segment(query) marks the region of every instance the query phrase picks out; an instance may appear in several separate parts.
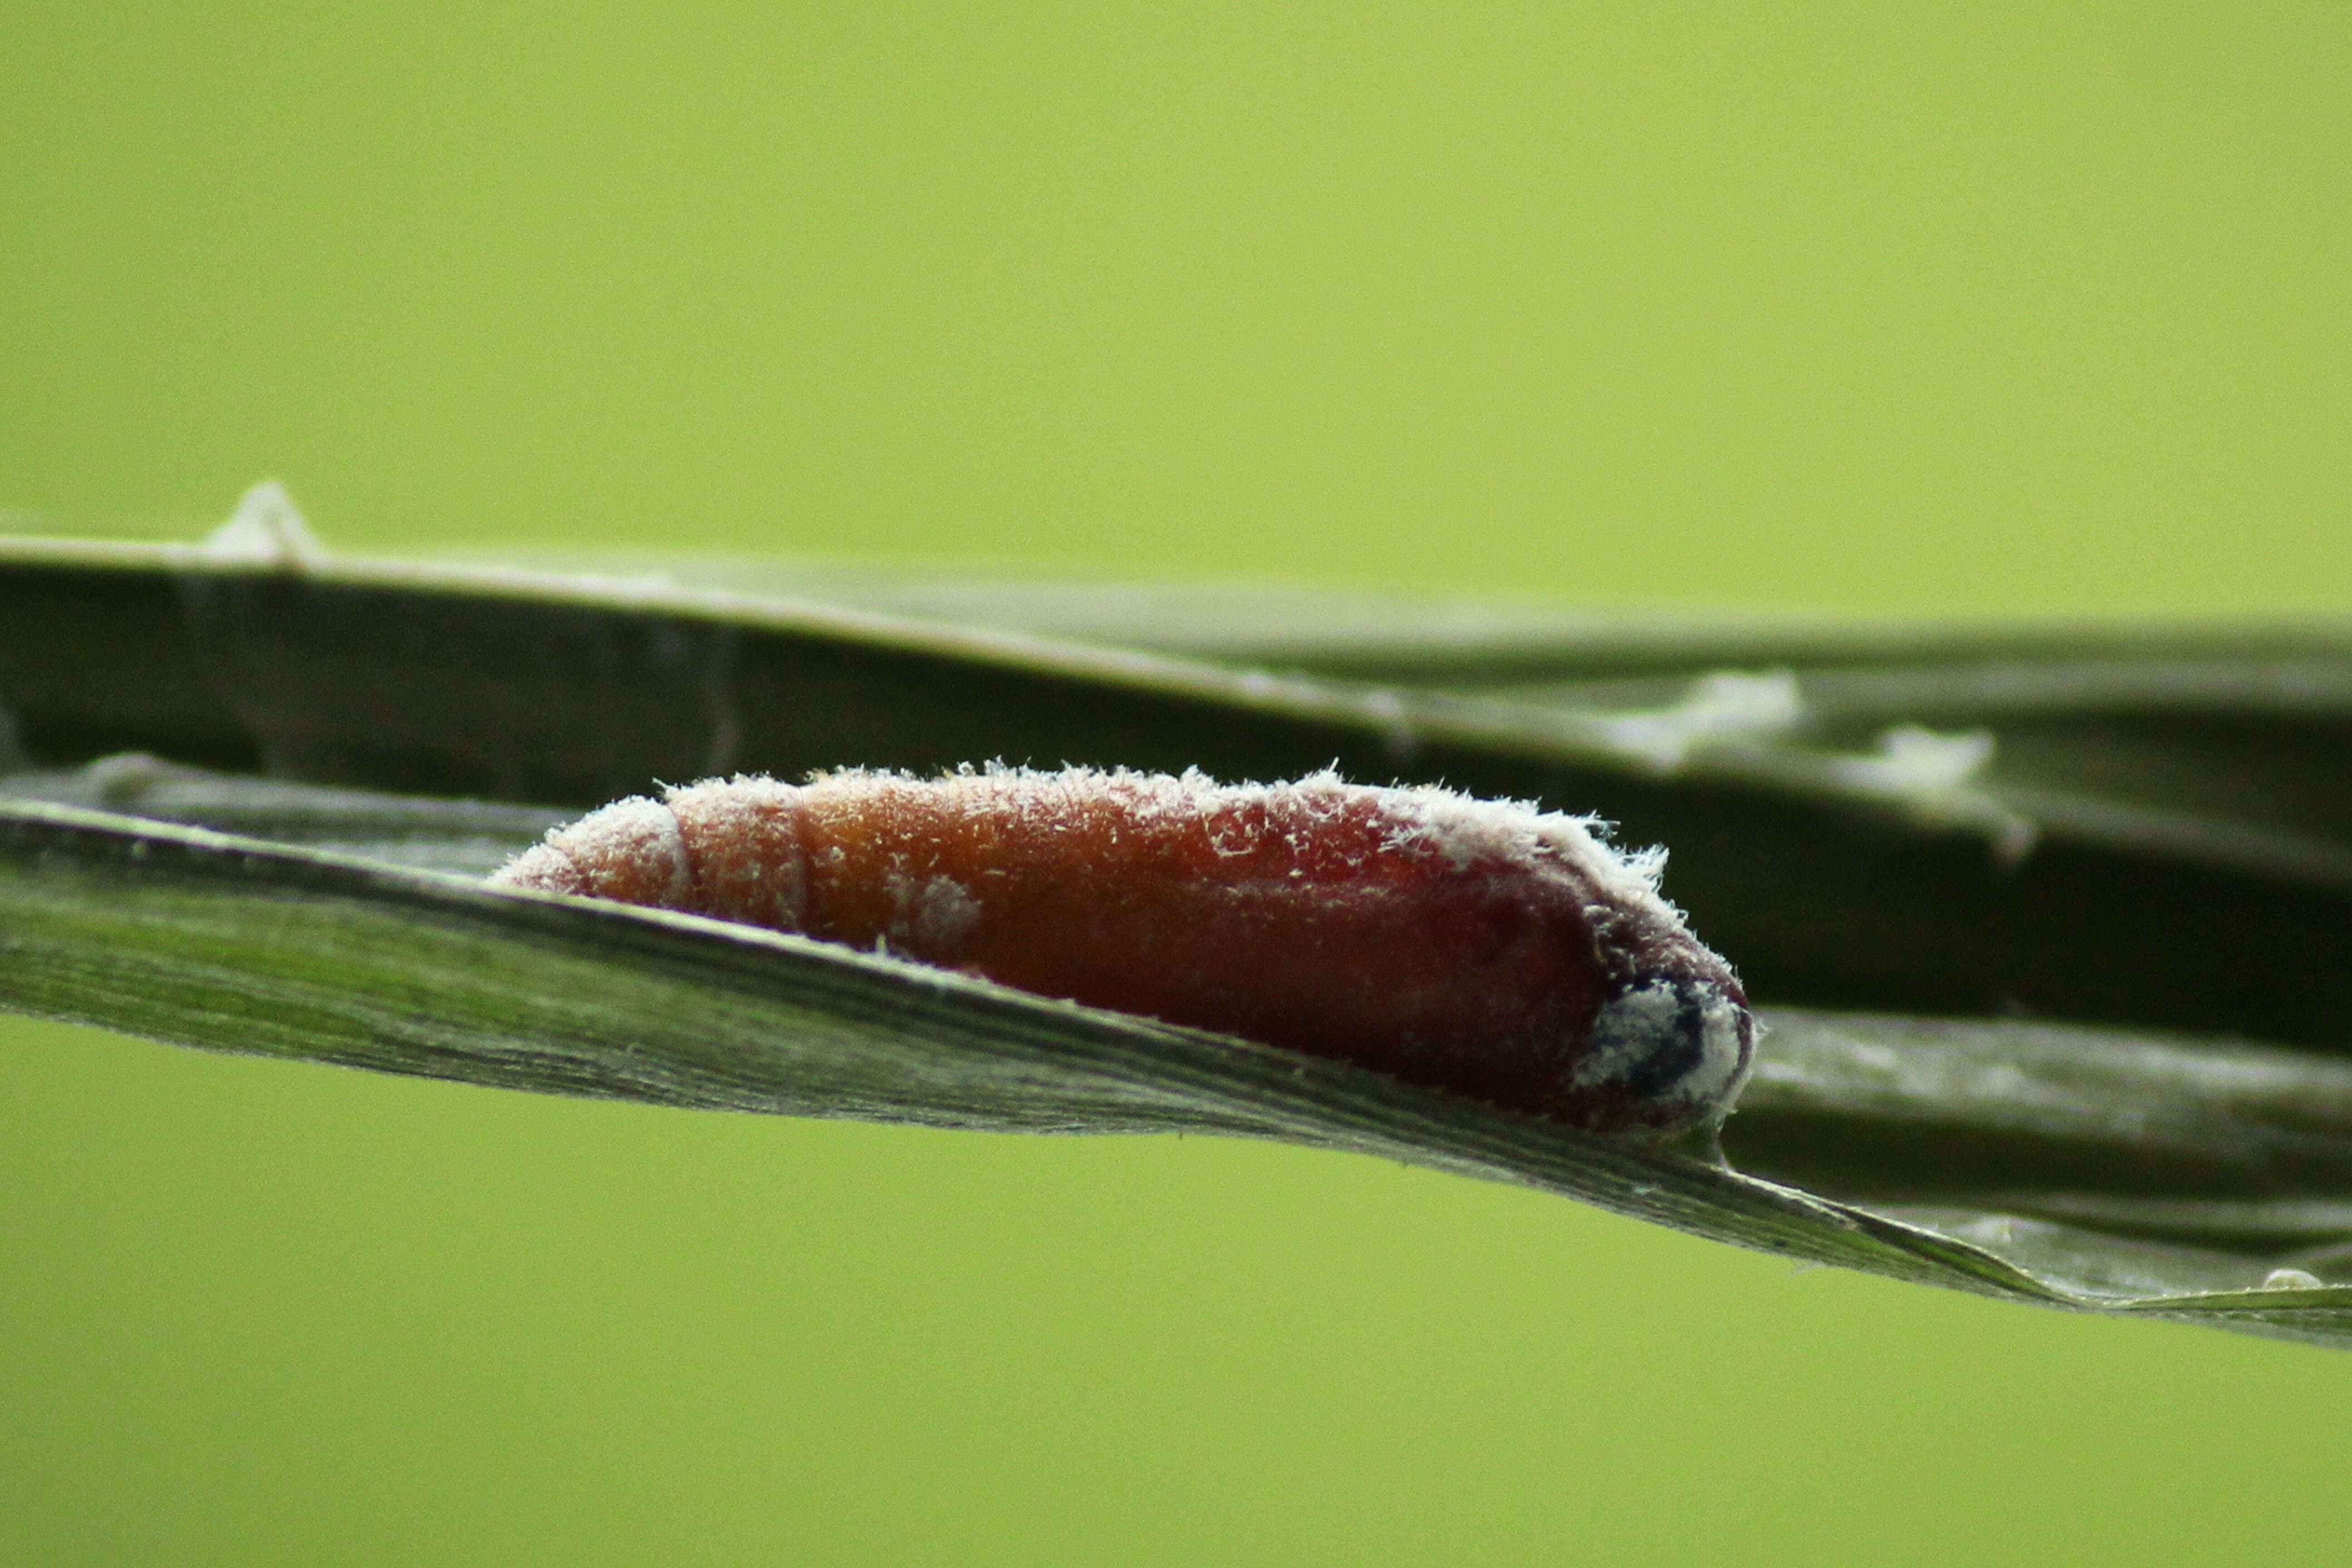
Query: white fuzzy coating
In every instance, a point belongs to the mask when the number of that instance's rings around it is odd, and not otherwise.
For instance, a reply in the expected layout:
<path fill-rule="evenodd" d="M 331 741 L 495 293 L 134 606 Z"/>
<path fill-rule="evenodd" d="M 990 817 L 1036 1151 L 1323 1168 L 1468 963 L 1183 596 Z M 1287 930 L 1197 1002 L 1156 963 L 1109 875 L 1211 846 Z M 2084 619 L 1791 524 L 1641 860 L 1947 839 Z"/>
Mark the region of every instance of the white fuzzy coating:
<path fill-rule="evenodd" d="M 962 797 L 965 807 L 1040 837 L 1078 826 L 1109 810 L 1144 833 L 1200 823 L 1223 854 L 1245 855 L 1268 833 L 1304 852 L 1320 827 L 1352 808 L 1373 804 L 1391 850 L 1433 853 L 1456 870 L 1475 865 L 1568 873 L 1586 889 L 1593 923 L 1601 929 L 1634 913 L 1662 924 L 1677 924 L 1681 917 L 1658 891 L 1664 851 L 1617 852 L 1596 819 L 1542 810 L 1530 802 L 1480 799 L 1441 785 L 1372 786 L 1352 784 L 1328 768 L 1290 782 L 1223 784 L 1194 768 L 1179 774 L 1079 767 L 1043 770 L 992 763 L 932 778 L 855 767 L 815 774 L 802 787 L 753 774 L 668 788 L 663 800 L 628 796 L 560 829 L 497 874 L 499 883 L 528 883 L 565 864 L 583 869 L 627 862 L 654 870 L 664 886 L 659 903 L 679 909 L 697 903 L 696 870 L 674 807 L 684 805 L 694 816 L 704 849 L 703 896 L 717 879 L 751 879 L 758 898 L 737 897 L 738 908 L 758 901 L 779 925 L 796 928 L 806 907 L 808 866 L 799 854 L 751 861 L 724 851 L 752 837 L 756 823 L 790 825 L 811 792 Z M 979 918 L 970 889 L 912 879 L 892 889 L 902 910 L 898 931 L 950 935 Z"/>
<path fill-rule="evenodd" d="M 1659 980 L 1620 994 L 1604 1004 L 1595 1016 L 1588 1038 L 1587 1053 L 1571 1077 L 1578 1089 L 1641 1089 L 1640 1099 L 1672 1112 L 1720 1115 L 1728 1110 L 1753 1068 L 1741 1041 L 1742 1008 L 1716 986 L 1705 982 Z M 1689 1052 L 1692 1058 L 1669 1082 L 1640 1085 L 1653 1071 L 1660 1054 Z M 1685 1025 L 1690 1012 L 1698 1016 L 1695 1040 Z"/>
<path fill-rule="evenodd" d="M 895 913 L 887 936 L 893 944 L 951 951 L 977 926 L 982 916 L 982 906 L 963 884 L 942 873 L 918 881 L 907 877 L 895 877 L 890 887 Z"/>
<path fill-rule="evenodd" d="M 812 775 L 812 786 L 842 784 L 887 792 L 970 791 L 975 804 L 1042 834 L 1097 812 L 1110 800 L 1140 829 L 1206 821 L 1215 847 L 1219 834 L 1230 837 L 1223 852 L 1240 855 L 1253 847 L 1246 824 L 1255 819 L 1301 849 L 1301 838 L 1355 803 L 1373 799 L 1391 827 L 1386 843 L 1398 850 L 1431 849 L 1457 869 L 1475 865 L 1568 868 L 1592 889 L 1596 904 L 1639 911 L 1667 924 L 1681 919 L 1658 890 L 1666 854 L 1661 847 L 1622 854 L 1607 844 L 1600 819 L 1542 810 L 1531 802 L 1482 799 L 1440 785 L 1371 786 L 1350 783 L 1328 767 L 1290 782 L 1223 784 L 1194 767 L 1180 774 L 1076 766 L 1045 770 L 992 763 L 929 779 L 898 772 L 849 768 Z"/>
<path fill-rule="evenodd" d="M 693 816 L 702 852 L 700 900 L 708 903 L 722 902 L 782 929 L 800 930 L 806 915 L 809 867 L 798 829 L 801 789 L 763 775 L 740 775 L 667 788 L 664 805 L 674 814 L 683 805 Z M 740 850 L 765 837 L 771 848 L 788 847 L 790 853 L 753 855 Z"/>
<path fill-rule="evenodd" d="M 695 889 L 692 860 L 676 814 L 667 805 L 637 796 L 614 808 L 615 826 L 626 833 L 641 833 L 658 840 L 669 874 L 665 894 L 665 903 L 684 903 L 691 899 Z"/>
<path fill-rule="evenodd" d="M 644 796 L 631 796 L 613 803 L 577 821 L 551 830 L 541 843 L 523 852 L 490 878 L 492 885 L 530 885 L 567 879 L 561 874 L 567 869 L 586 872 L 619 862 L 650 863 L 663 883 L 657 904 L 669 908 L 688 908 L 696 890 L 693 866 L 677 818 L 668 805 Z"/>

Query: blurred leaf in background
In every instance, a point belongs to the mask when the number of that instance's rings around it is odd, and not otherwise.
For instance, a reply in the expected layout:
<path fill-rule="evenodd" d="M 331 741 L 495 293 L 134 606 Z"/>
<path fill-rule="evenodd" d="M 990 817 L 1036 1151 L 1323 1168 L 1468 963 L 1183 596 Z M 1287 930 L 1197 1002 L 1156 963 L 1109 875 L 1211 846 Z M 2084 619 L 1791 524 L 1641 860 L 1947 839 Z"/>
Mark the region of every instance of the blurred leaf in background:
<path fill-rule="evenodd" d="M 1021 569 L 1882 612 L 2345 610 L 2352 26 L 2330 7 L 1972 9 L 1927 17 L 1837 5 L 1715 13 L 1037 8 L 307 11 L 8 5 L 0 29 L 0 500 L 48 528 L 196 535 L 255 478 L 283 475 L 339 549 L 524 545 L 810 552 Z M 2304 1348 L 2021 1311 L 1716 1249 L 1536 1195 L 1354 1158 L 1202 1139 L 1053 1142 L 573 1103 L 193 1055 L 14 1019 L 1 1026 L 0 1546 L 21 1561 L 730 1562 L 775 1553 L 908 1561 L 1234 1559 L 2042 1562 L 2333 1561 L 2347 1370 Z"/>

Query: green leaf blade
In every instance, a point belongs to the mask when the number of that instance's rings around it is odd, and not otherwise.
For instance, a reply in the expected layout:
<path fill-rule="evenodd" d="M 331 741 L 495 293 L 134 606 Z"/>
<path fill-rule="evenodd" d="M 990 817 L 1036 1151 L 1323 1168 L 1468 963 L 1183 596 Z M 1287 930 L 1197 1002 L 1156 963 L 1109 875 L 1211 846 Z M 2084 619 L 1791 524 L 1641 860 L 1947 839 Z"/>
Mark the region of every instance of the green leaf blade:
<path fill-rule="evenodd" d="M 1627 1215 L 1784 1256 L 2032 1302 L 2351 1342 L 2352 1219 L 2352 832 L 2343 813 L 2352 642 L 2332 627 L 1862 628 L 1541 617 L 1364 630 L 1328 616 L 1288 675 L 1234 662 L 1281 652 L 1279 616 L 1185 642 L 1183 604 L 1163 601 L 1128 648 L 1053 640 L 1042 622 L 985 626 L 663 585 L 383 563 L 233 563 L 194 551 L 0 547 L 0 688 L 15 751 L 0 743 L 0 1005 L 174 1041 L 515 1088 L 702 1107 L 1025 1131 L 1227 1132 L 1362 1152 L 1560 1193 Z M 1679 1151 L 1611 1142 L 1271 1047 L 1034 997 L 866 953 L 686 917 L 487 889 L 478 875 L 579 805 L 719 768 L 947 764 L 992 756 L 1285 775 L 1325 765 L 1598 812 L 1674 850 L 1669 889 L 1745 971 L 1769 1027 L 1755 1084 L 1724 1134 L 1733 1170 Z M 1902 719 L 1974 731 L 1870 751 L 1878 729 Z"/>

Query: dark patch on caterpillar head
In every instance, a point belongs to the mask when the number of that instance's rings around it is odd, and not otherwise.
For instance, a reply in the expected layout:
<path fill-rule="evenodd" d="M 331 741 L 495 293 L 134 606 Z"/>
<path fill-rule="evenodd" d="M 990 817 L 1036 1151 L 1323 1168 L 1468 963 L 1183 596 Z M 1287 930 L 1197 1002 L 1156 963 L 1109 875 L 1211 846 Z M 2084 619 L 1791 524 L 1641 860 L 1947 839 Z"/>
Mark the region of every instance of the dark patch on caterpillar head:
<path fill-rule="evenodd" d="M 1655 976 L 1614 993 L 1595 1014 L 1580 1060 L 1570 1076 L 1570 1100 L 1580 1107 L 1571 1119 L 1594 1128 L 1685 1125 L 1695 1121 L 1717 1121 L 1727 1112 L 1753 1064 L 1754 1024 L 1736 981 L 1706 975 Z"/>

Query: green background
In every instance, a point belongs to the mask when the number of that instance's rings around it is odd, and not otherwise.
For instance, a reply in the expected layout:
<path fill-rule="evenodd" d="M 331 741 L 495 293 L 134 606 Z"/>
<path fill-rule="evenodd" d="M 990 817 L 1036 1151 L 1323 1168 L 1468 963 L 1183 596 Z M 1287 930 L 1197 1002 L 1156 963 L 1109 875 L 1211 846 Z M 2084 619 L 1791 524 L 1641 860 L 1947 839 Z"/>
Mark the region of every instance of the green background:
<path fill-rule="evenodd" d="M 818 552 L 1023 568 L 1642 602 L 1907 611 L 2340 611 L 2352 606 L 2352 16 L 2338 6 L 1476 6 L 34 5 L 0 0 L 0 499 L 40 528 L 194 536 L 256 478 L 281 476 L 337 549 L 507 542 Z M 1514 1191 L 1339 1156 L 1210 1140 L 1049 1141 L 662 1112 L 246 1061 L 0 1020 L 0 1560 L 11 1563 L 2305 1563 L 2340 1562 L 2351 1521 L 2352 1358 L 2186 1328 L 2077 1320 L 1772 1262 Z"/>

